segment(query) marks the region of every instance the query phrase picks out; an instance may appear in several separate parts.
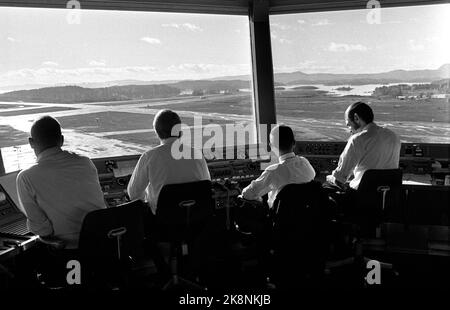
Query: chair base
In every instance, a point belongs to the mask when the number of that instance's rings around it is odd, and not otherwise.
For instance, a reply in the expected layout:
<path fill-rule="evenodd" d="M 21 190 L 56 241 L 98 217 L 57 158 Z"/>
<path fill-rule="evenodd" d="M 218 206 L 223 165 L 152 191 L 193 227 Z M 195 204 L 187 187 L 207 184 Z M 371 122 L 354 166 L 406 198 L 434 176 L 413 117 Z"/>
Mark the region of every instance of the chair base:
<path fill-rule="evenodd" d="M 166 291 L 175 288 L 180 288 L 196 290 L 207 290 L 207 288 L 202 286 L 199 284 L 189 280 L 183 278 L 178 276 L 179 275 L 172 275 L 172 278 L 163 286 L 162 290 Z"/>

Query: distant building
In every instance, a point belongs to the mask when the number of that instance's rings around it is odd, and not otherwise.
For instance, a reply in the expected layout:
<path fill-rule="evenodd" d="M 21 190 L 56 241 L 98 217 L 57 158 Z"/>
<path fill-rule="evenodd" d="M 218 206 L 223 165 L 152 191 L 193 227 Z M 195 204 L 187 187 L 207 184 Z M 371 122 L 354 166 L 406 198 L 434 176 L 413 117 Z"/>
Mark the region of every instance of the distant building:
<path fill-rule="evenodd" d="M 185 90 L 181 91 L 180 95 L 192 95 L 194 91 L 190 89 Z"/>

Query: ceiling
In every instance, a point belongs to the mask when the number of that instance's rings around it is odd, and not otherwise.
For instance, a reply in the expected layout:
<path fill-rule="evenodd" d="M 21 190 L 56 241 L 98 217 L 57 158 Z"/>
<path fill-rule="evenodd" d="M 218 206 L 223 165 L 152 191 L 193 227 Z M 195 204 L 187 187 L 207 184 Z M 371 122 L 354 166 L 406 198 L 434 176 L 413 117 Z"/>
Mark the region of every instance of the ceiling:
<path fill-rule="evenodd" d="M 224 14 L 244 15 L 248 14 L 249 8 L 253 2 L 269 2 L 269 11 L 273 14 L 278 14 L 321 11 L 326 11 L 352 9 L 365 9 L 368 1 L 354 0 L 342 0 L 338 1 L 324 0 L 215 0 L 124 0 L 79 0 L 82 9 L 124 10 L 143 11 L 187 12 L 194 13 L 201 13 Z M 65 0 L 0 0 L 0 6 L 25 7 L 65 8 L 69 1 Z M 381 7 L 434 4 L 445 3 L 449 3 L 449 0 L 380 0 Z"/>

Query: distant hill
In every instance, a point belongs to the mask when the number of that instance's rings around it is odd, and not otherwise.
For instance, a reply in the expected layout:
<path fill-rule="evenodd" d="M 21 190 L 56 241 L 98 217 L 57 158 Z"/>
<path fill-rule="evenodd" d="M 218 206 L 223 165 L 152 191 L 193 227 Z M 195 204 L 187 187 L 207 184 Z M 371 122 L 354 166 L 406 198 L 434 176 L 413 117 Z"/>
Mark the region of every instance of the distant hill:
<path fill-rule="evenodd" d="M 139 99 L 161 98 L 174 96 L 180 93 L 179 89 L 165 85 L 130 85 L 126 86 L 116 86 L 104 88 L 85 88 L 78 86 L 72 86 L 50 87 L 32 90 L 26 90 L 16 91 L 0 94 L 0 101 L 14 101 L 37 102 L 62 103 L 99 102 L 97 101 L 113 101 Z"/>
<path fill-rule="evenodd" d="M 359 74 L 332 74 L 322 73 L 308 74 L 300 72 L 284 73 L 275 74 L 275 80 L 279 82 L 292 85 L 299 84 L 313 84 L 336 85 L 355 85 L 376 84 L 399 83 L 405 82 L 420 83 L 429 82 L 450 77 L 450 64 L 446 64 L 435 70 L 396 70 L 383 73 Z"/>
<path fill-rule="evenodd" d="M 238 93 L 239 89 L 250 88 L 250 81 L 235 80 L 227 81 L 211 81 L 205 80 L 191 81 L 187 80 L 170 84 L 138 85 L 115 86 L 96 88 L 89 88 L 77 86 L 64 86 L 48 87 L 30 90 L 24 90 L 8 92 L 0 95 L 0 101 L 14 101 L 37 102 L 62 103 L 73 103 L 90 102 L 113 101 L 128 100 L 162 98 L 176 96 L 184 91 L 189 90 L 193 95 L 197 95 L 225 93 Z"/>
<path fill-rule="evenodd" d="M 19 86 L 11 86 L 7 88 L 17 90 L 0 94 L 0 100 L 7 101 L 52 102 L 68 103 L 124 100 L 162 98 L 178 95 L 182 93 L 196 95 L 226 93 L 237 93 L 241 89 L 251 89 L 251 78 L 248 74 L 239 76 L 227 76 L 201 80 L 162 81 L 123 80 L 92 83 L 83 83 L 76 85 L 59 85 L 47 87 L 35 85 L 43 88 L 28 90 L 32 85 L 22 86 L 21 91 Z M 320 84 L 338 86 L 398 83 L 431 83 L 443 83 L 444 87 L 450 77 L 450 64 L 446 64 L 435 70 L 397 70 L 381 73 L 356 74 L 304 73 L 300 71 L 288 73 L 274 73 L 275 87 L 298 84 L 303 85 Z"/>

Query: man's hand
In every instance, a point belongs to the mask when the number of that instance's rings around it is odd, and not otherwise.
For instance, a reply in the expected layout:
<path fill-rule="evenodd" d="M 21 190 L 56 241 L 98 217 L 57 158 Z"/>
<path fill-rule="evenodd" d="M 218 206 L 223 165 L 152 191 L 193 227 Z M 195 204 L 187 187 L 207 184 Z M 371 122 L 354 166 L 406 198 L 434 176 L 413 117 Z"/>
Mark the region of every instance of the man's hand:
<path fill-rule="evenodd" d="M 327 175 L 326 177 L 326 181 L 335 185 L 344 190 L 348 188 L 347 184 L 343 183 L 339 181 L 332 175 Z"/>

